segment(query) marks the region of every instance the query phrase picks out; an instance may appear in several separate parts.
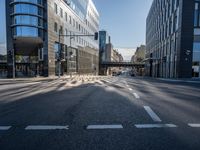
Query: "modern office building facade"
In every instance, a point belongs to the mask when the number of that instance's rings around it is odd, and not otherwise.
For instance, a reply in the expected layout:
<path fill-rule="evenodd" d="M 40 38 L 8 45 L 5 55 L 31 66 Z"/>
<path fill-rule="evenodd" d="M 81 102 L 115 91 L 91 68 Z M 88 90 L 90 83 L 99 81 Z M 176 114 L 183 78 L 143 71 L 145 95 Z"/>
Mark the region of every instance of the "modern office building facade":
<path fill-rule="evenodd" d="M 101 31 L 99 31 L 99 73 L 100 75 L 104 75 L 105 73 L 105 69 L 101 67 L 101 63 L 106 61 L 106 53 L 107 45 L 109 42 L 109 36 L 107 31 L 103 30 Z"/>
<path fill-rule="evenodd" d="M 109 35 L 107 31 L 101 30 L 103 31 L 99 31 L 99 49 L 101 57 L 100 58 L 102 62 L 105 61 L 106 61 L 106 46 L 109 42 Z"/>
<path fill-rule="evenodd" d="M 0 42 L 1 46 L 0 53 L 0 76 L 5 76 L 12 77 L 14 71 L 16 76 L 36 76 L 34 75 L 48 76 L 55 75 L 61 72 L 61 74 L 66 74 L 72 72 L 80 73 L 78 55 L 84 53 L 86 58 L 89 55 L 91 55 L 91 48 L 94 52 L 92 54 L 95 54 L 94 58 L 99 57 L 97 56 L 98 48 L 98 41 L 94 41 L 94 37 L 79 37 L 74 35 L 92 35 L 99 30 L 99 15 L 92 0 L 1 0 L 1 6 L 5 13 L 5 14 L 0 17 L 3 18 L 3 30 L 3 36 L 1 35 Z M 60 62 L 62 67 L 58 67 Z M 91 66 L 95 64 L 90 64 Z"/>
<path fill-rule="evenodd" d="M 146 22 L 146 75 L 154 77 L 173 78 L 183 78 L 200 77 L 200 18 L 200 0 L 154 0 L 148 15 Z"/>

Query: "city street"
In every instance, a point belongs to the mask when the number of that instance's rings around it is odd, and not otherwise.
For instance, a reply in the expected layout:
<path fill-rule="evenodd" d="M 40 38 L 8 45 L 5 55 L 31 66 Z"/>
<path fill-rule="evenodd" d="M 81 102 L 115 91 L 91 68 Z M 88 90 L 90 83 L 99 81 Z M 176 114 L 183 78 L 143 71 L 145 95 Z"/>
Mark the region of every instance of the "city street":
<path fill-rule="evenodd" d="M 74 77 L 71 79 L 60 79 L 45 81 L 6 84 L 0 85 L 0 150 L 63 150 L 136 150 L 200 150 L 200 83 L 196 82 L 166 81 L 156 79 L 133 77 L 91 77 Z"/>

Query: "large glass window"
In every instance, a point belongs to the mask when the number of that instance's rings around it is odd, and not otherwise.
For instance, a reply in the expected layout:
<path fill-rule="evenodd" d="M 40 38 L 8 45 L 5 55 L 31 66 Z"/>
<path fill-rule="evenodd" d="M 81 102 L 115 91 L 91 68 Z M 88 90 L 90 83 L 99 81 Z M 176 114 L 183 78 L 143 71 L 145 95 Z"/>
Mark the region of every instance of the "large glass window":
<path fill-rule="evenodd" d="M 200 52 L 200 42 L 194 42 L 193 45 L 193 51 L 196 52 Z"/>
<path fill-rule="evenodd" d="M 0 34 L 1 32 L 0 37 L 0 63 L 2 62 L 6 63 L 7 61 L 7 48 L 6 44 L 7 46 L 6 41 L 6 21 L 5 6 L 5 0 L 0 0 L 0 9 L 1 11 L 0 16 L 1 20 L 0 27 Z M 0 72 L 1 74 L 1 69 Z"/>
<path fill-rule="evenodd" d="M 42 35 L 42 30 L 41 30 L 37 28 L 31 27 L 22 26 L 18 26 L 14 28 L 14 35 L 17 36 L 33 37 L 41 37 Z"/>
<path fill-rule="evenodd" d="M 28 2 L 36 4 L 41 4 L 42 6 L 42 0 L 14 0 L 14 2 Z"/>
<path fill-rule="evenodd" d="M 55 58 L 57 60 L 59 57 L 59 45 L 56 41 L 54 45 Z"/>
<path fill-rule="evenodd" d="M 194 42 L 193 45 L 193 63 L 195 61 L 200 62 L 200 42 Z"/>
<path fill-rule="evenodd" d="M 43 20 L 40 18 L 33 16 L 24 15 L 20 15 L 18 16 L 14 16 L 13 20 L 13 24 L 19 24 L 28 25 L 41 26 L 42 28 L 43 24 Z"/>
<path fill-rule="evenodd" d="M 199 17 L 200 17 L 199 13 L 200 13 L 199 11 L 200 7 L 199 9 L 199 4 L 197 1 L 195 4 L 194 18 L 194 26 L 196 27 L 200 25 L 199 20 L 200 20 Z"/>
<path fill-rule="evenodd" d="M 29 14 L 38 15 L 42 16 L 43 14 L 42 8 L 40 8 L 36 6 L 28 4 L 16 4 L 14 7 L 14 13 L 22 13 Z"/>

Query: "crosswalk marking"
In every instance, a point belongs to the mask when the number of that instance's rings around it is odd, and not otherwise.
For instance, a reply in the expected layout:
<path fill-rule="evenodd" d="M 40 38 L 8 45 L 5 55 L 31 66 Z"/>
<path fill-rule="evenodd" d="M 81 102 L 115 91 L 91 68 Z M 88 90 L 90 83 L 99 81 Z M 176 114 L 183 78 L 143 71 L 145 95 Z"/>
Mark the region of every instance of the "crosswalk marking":
<path fill-rule="evenodd" d="M 123 126 L 121 125 L 88 125 L 87 128 L 89 130 L 96 130 L 94 129 L 98 130 L 97 129 L 103 130 L 101 129 L 123 129 Z"/>
<path fill-rule="evenodd" d="M 9 130 L 11 127 L 12 126 L 0 126 L 0 130 Z"/>
<path fill-rule="evenodd" d="M 47 125 L 31 125 L 29 126 L 28 126 L 24 129 L 27 130 L 68 130 L 69 128 L 69 126 L 61 126 Z"/>
<path fill-rule="evenodd" d="M 153 120 L 153 121 L 157 122 L 161 122 L 162 121 L 152 109 L 148 106 L 144 106 L 144 108 L 146 111 L 150 116 Z"/>
<path fill-rule="evenodd" d="M 136 128 L 175 128 L 178 126 L 174 124 L 136 124 L 136 126 L 135 124 Z"/>

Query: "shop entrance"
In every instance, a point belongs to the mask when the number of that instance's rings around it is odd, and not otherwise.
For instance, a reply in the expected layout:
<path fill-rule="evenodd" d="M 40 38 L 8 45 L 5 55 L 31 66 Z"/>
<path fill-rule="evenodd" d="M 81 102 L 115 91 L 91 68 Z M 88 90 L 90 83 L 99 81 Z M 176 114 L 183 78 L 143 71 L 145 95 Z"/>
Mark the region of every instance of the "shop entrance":
<path fill-rule="evenodd" d="M 16 77 L 36 77 L 38 75 L 39 71 L 38 67 L 38 63 L 16 63 Z"/>

